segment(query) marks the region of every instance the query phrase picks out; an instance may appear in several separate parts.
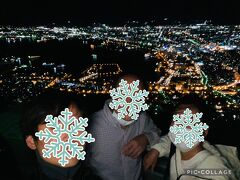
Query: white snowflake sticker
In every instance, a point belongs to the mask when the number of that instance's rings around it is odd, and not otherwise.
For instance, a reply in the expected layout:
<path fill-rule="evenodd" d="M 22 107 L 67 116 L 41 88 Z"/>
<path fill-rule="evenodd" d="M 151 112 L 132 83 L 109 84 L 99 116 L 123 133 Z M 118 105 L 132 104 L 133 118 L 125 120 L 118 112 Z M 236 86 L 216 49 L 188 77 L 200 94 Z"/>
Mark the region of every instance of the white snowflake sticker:
<path fill-rule="evenodd" d="M 188 107 L 184 112 L 184 113 L 180 115 L 178 114 L 173 116 L 174 125 L 170 127 L 170 132 L 174 133 L 176 135 L 175 142 L 173 143 L 177 144 L 182 142 L 185 143 L 188 148 L 192 148 L 193 147 L 195 142 L 202 142 L 204 141 L 203 130 L 207 130 L 209 126 L 205 123 L 200 122 L 200 120 L 202 117 L 203 113 L 200 113 L 192 114 L 192 112 Z"/>
<path fill-rule="evenodd" d="M 125 117 L 126 115 L 135 120 L 139 117 L 139 113 L 142 109 L 144 111 L 148 109 L 148 105 L 145 103 L 145 99 L 148 95 L 150 93 L 145 90 L 139 90 L 138 85 L 139 87 L 139 80 L 134 81 L 128 85 L 127 81 L 126 81 L 122 79 L 120 83 L 119 82 L 119 87 L 110 90 L 110 95 L 112 98 L 112 102 L 109 103 L 109 108 L 117 110 L 118 118 L 121 119 Z"/>
<path fill-rule="evenodd" d="M 76 157 L 79 160 L 84 160 L 86 153 L 84 150 L 83 146 L 86 142 L 90 143 L 95 141 L 91 134 L 86 132 L 84 128 L 88 126 L 88 119 L 80 117 L 79 119 L 75 118 L 68 108 L 65 108 L 58 117 L 54 117 L 54 119 L 52 115 L 47 115 L 45 119 L 46 125 L 45 129 L 35 133 L 35 134 L 40 140 L 44 140 L 45 143 L 44 148 L 42 151 L 44 158 L 49 158 L 54 157 L 59 158 L 58 162 L 63 166 L 69 163 L 69 159 Z M 62 136 L 67 137 L 63 141 Z M 50 128 L 53 128 L 52 132 Z"/>

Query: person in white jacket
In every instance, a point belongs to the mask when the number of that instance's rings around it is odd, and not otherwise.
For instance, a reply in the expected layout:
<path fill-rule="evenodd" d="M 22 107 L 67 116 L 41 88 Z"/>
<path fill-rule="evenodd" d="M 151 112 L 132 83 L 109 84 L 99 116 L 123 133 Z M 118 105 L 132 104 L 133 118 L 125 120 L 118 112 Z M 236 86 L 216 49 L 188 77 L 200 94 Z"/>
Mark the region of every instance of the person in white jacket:
<path fill-rule="evenodd" d="M 110 109 L 109 104 L 112 100 L 111 98 L 105 102 L 103 109 L 93 114 L 91 118 L 91 123 L 89 126 L 89 131 L 93 136 L 96 140 L 94 145 L 89 145 L 87 155 L 88 155 L 87 160 L 92 168 L 94 168 L 99 176 L 104 180 L 138 180 L 142 179 L 142 156 L 145 150 L 148 146 L 152 146 L 159 142 L 160 136 L 161 131 L 156 126 L 148 114 L 144 111 L 140 112 L 139 116 L 137 120 L 133 120 L 127 115 L 122 119 L 118 119 L 115 110 Z M 135 75 L 128 74 L 119 78 L 127 81 L 130 85 L 130 83 L 140 79 Z M 142 82 L 139 86 L 139 89 L 144 89 Z"/>
<path fill-rule="evenodd" d="M 234 174 L 234 172 L 229 168 L 232 167 L 230 163 L 234 161 L 234 166 L 239 168 L 235 168 L 240 170 L 240 165 L 239 161 L 236 155 L 233 159 L 228 161 L 223 157 L 221 151 L 223 148 L 210 145 L 207 141 L 203 142 L 196 142 L 192 148 L 188 148 L 184 143 L 175 143 L 175 134 L 170 132 L 166 135 L 161 137 L 159 143 L 151 147 L 151 150 L 147 154 L 144 159 L 144 168 L 153 170 L 156 164 L 158 157 L 169 156 L 172 149 L 174 149 L 174 154 L 170 158 L 169 176 L 171 180 L 198 180 L 202 179 L 221 180 L 226 180 L 230 179 L 233 180 L 237 179 Z M 203 101 L 197 97 L 188 95 L 182 99 L 176 108 L 174 114 L 182 114 L 188 107 L 192 112 L 194 114 L 198 112 L 203 112 L 204 106 Z M 207 137 L 208 129 L 203 132 L 204 137 Z M 174 144 L 176 148 L 175 148 L 171 148 L 171 144 Z M 206 121 L 203 117 L 201 121 Z M 173 121 L 171 125 L 175 124 Z M 229 150 L 224 152 L 230 152 Z"/>

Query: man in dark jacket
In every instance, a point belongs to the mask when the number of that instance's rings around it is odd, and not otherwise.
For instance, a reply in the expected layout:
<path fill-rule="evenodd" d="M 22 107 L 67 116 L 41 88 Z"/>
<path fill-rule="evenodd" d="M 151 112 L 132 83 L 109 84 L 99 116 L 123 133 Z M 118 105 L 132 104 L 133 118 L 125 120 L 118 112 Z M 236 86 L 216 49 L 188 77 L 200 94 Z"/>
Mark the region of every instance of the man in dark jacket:
<path fill-rule="evenodd" d="M 30 103 L 24 116 L 22 119 L 21 124 L 22 130 L 26 144 L 30 149 L 35 151 L 35 155 L 34 159 L 36 160 L 33 167 L 28 168 L 24 174 L 24 179 L 53 180 L 75 180 L 73 179 L 82 180 L 99 180 L 98 176 L 95 176 L 91 169 L 89 169 L 83 161 L 79 161 L 79 157 L 78 159 L 77 156 L 67 158 L 68 163 L 63 166 L 60 162 L 59 158 L 51 156 L 52 157 L 44 157 L 43 152 L 46 142 L 42 139 L 36 137 L 35 133 L 47 128 L 49 131 L 56 132 L 47 126 L 46 125 L 45 119 L 47 115 L 51 115 L 54 117 L 58 117 L 62 111 L 67 107 L 74 117 L 77 119 L 82 116 L 82 112 L 78 108 L 77 104 L 68 97 L 62 95 L 50 94 L 46 94 L 48 95 L 43 95 Z M 61 140 L 66 142 L 69 137 L 68 135 L 61 134 Z M 80 144 L 81 148 L 85 148 L 85 145 Z M 62 127 L 63 123 L 58 126 Z M 71 150 L 66 149 L 66 152 Z M 67 152 L 65 153 L 71 153 Z"/>

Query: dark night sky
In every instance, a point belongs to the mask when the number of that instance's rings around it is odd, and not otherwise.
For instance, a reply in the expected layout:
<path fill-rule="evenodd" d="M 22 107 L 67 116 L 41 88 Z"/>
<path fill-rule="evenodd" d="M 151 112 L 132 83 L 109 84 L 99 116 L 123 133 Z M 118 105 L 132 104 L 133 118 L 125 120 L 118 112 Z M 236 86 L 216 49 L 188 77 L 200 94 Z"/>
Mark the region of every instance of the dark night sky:
<path fill-rule="evenodd" d="M 69 19 L 73 25 L 82 25 L 95 22 L 115 23 L 121 23 L 130 20 L 138 20 L 147 21 L 153 19 L 160 20 L 167 17 L 171 20 L 182 20 L 184 21 L 210 19 L 217 23 L 226 24 L 240 24 L 240 18 L 239 3 L 235 0 L 192 0 L 136 0 L 93 0 L 81 1 L 83 0 L 73 1 L 65 0 L 62 2 L 57 2 L 37 0 L 36 1 L 28 2 L 23 1 L 17 2 L 10 0 L 8 0 L 5 5 L 1 4 L 0 9 L 0 24 L 27 25 L 38 25 L 49 24 L 54 22 L 57 24 L 65 24 Z"/>

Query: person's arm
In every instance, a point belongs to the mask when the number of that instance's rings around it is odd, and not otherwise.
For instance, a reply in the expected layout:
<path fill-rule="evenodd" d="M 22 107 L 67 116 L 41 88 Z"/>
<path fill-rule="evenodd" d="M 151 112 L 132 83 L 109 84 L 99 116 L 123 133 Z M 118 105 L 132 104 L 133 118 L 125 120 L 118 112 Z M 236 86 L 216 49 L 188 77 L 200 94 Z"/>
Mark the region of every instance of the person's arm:
<path fill-rule="evenodd" d="M 152 148 L 150 149 L 154 149 L 158 151 L 159 153 L 159 157 L 168 157 L 170 153 L 171 143 L 171 141 L 168 135 L 165 135 L 161 137 L 159 143 L 156 144 L 150 147 Z"/>
<path fill-rule="evenodd" d="M 149 169 L 153 170 L 155 167 L 157 163 L 158 157 L 169 156 L 170 152 L 171 145 L 171 141 L 168 135 L 166 135 L 161 137 L 159 143 L 156 144 L 152 146 L 150 151 L 145 155 L 143 163 L 144 164 L 144 168 L 145 170 Z"/>
<path fill-rule="evenodd" d="M 148 115 L 144 114 L 140 117 L 144 119 L 139 119 L 140 121 L 142 120 L 144 121 L 143 128 L 143 133 L 135 137 L 124 146 L 122 152 L 125 155 L 131 157 L 135 159 L 139 157 L 141 155 L 148 145 L 151 146 L 155 144 L 159 141 L 161 132 L 155 125 L 152 120 Z"/>
<path fill-rule="evenodd" d="M 150 147 L 158 143 L 160 139 L 161 131 L 153 122 L 153 120 L 146 114 L 145 113 L 145 118 L 146 118 L 144 126 L 143 134 L 147 137 L 148 143 L 148 144 Z"/>

